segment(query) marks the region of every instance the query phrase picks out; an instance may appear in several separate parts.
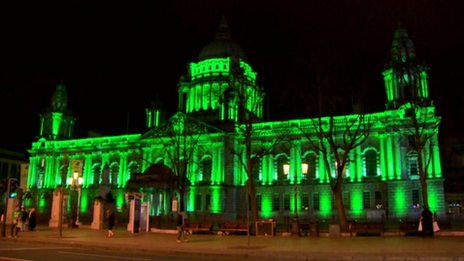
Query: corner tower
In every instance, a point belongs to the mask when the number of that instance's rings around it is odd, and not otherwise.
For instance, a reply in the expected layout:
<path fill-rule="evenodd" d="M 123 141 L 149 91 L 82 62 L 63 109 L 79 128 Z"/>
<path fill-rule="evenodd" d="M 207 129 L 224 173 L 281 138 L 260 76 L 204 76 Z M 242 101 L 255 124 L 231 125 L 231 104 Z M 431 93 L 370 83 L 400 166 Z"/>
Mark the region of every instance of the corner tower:
<path fill-rule="evenodd" d="M 63 83 L 59 83 L 51 99 L 51 107 L 40 115 L 40 137 L 49 140 L 61 140 L 74 138 L 75 134 L 75 125 L 76 119 L 71 114 L 68 109 L 68 99 L 66 87 Z"/>
<path fill-rule="evenodd" d="M 262 89 L 258 86 L 256 81 L 257 75 L 248 63 L 246 55 L 242 48 L 232 40 L 227 23 L 223 16 L 215 39 L 204 47 L 199 54 L 197 63 L 193 62 L 189 64 L 188 73 L 181 77 L 178 85 L 179 101 L 179 110 L 211 124 L 227 121 L 238 122 L 243 112 L 251 113 L 253 118 L 258 120 L 263 118 L 263 102 L 264 94 Z"/>
<path fill-rule="evenodd" d="M 432 105 L 432 101 L 429 98 L 427 72 L 429 68 L 417 62 L 414 45 L 407 32 L 400 24 L 396 30 L 395 29 L 391 50 L 391 61 L 387 64 L 386 68 L 383 72 L 387 100 L 386 109 L 397 109 L 409 101 L 413 101 L 417 104 L 423 106 L 428 106 Z"/>

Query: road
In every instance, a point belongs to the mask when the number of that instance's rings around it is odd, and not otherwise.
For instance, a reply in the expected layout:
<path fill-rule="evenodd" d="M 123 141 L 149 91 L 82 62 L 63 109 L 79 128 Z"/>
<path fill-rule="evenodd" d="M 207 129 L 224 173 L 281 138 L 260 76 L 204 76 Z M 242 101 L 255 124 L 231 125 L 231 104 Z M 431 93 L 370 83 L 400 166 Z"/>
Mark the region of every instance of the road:
<path fill-rule="evenodd" d="M 3 241 L 0 247 L 0 261 L 46 261 L 55 260 L 78 261 L 100 261 L 104 260 L 127 261 L 148 261 L 152 260 L 183 261 L 203 260 L 208 261 L 218 260 L 219 257 L 209 256 L 197 256 L 173 254 L 174 255 L 166 255 L 166 253 L 159 254 L 151 252 L 119 251 L 101 250 L 91 247 L 54 246 L 47 244 L 22 242 L 18 240 L 16 241 Z M 221 261 L 245 260 L 256 261 L 260 259 L 241 258 L 236 256 L 234 257 L 220 256 Z"/>

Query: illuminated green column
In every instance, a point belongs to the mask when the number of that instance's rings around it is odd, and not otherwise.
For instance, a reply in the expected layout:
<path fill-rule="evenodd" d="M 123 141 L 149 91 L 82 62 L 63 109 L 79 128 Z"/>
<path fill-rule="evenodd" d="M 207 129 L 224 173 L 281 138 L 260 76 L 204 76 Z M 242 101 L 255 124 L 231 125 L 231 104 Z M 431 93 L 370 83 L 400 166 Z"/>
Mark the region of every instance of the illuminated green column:
<path fill-rule="evenodd" d="M 301 171 L 302 173 L 301 166 L 301 145 L 299 141 L 292 141 L 292 146 L 290 152 L 290 160 L 291 158 L 290 167 L 290 171 L 289 175 L 290 175 L 291 184 L 297 184 L 301 183 Z"/>
<path fill-rule="evenodd" d="M 393 88 L 392 69 L 388 69 L 383 72 L 385 88 L 386 92 L 387 100 L 389 102 L 393 100 L 394 99 L 393 94 Z"/>
<path fill-rule="evenodd" d="M 27 187 L 28 188 L 30 189 L 36 186 L 37 180 L 37 168 L 39 167 L 38 162 L 39 162 L 39 158 L 35 156 L 29 158 L 30 164 L 28 172 Z"/>
<path fill-rule="evenodd" d="M 348 156 L 349 162 L 348 166 L 350 175 L 349 179 L 350 181 L 351 182 L 355 182 L 357 178 L 358 175 L 359 177 L 359 173 L 357 173 L 355 161 L 357 153 L 356 154 L 353 150 L 351 151 L 350 152 Z"/>
<path fill-rule="evenodd" d="M 199 111 L 201 108 L 202 94 L 201 89 L 201 85 L 197 84 L 194 89 L 195 91 L 195 102 L 194 111 Z"/>
<path fill-rule="evenodd" d="M 56 181 L 56 184 L 61 185 L 62 179 L 61 177 L 63 174 L 61 168 L 60 170 L 61 164 L 65 163 L 64 162 L 64 158 L 61 156 L 59 157 L 55 157 L 53 161 L 53 168 L 52 173 L 53 171 L 53 177 Z M 67 175 L 67 173 L 63 175 L 65 175 Z"/>
<path fill-rule="evenodd" d="M 402 160 L 401 157 L 401 151 L 399 139 L 397 134 L 394 138 L 395 139 L 394 148 L 395 149 L 394 151 L 395 161 L 394 159 L 396 178 L 397 180 L 401 180 L 401 176 L 402 172 L 401 165 Z"/>
<path fill-rule="evenodd" d="M 202 109 L 207 111 L 210 105 L 211 94 L 211 90 L 210 85 L 206 83 L 206 84 L 203 85 L 202 94 Z"/>
<path fill-rule="evenodd" d="M 324 154 L 321 152 L 319 152 L 319 157 L 320 161 L 319 168 L 319 174 L 320 172 L 319 181 L 320 183 L 324 183 L 327 173 L 327 172 L 324 160 Z"/>
<path fill-rule="evenodd" d="M 188 112 L 192 112 L 194 111 L 195 103 L 195 88 L 192 86 L 190 86 L 190 88 L 188 92 L 187 100 L 187 104 Z"/>
<path fill-rule="evenodd" d="M 264 185 L 270 184 L 269 177 L 269 165 L 268 163 L 269 159 L 269 155 L 263 155 L 262 160 L 262 178 L 261 183 Z"/>
<path fill-rule="evenodd" d="M 325 189 L 320 192 L 320 214 L 322 218 L 330 218 L 332 214 L 332 193 L 329 187 L 327 186 Z"/>
<path fill-rule="evenodd" d="M 388 134 L 386 143 L 386 147 L 387 155 L 386 154 L 387 160 L 387 164 L 386 168 L 387 170 L 388 180 L 392 180 L 395 178 L 394 175 L 395 171 L 394 166 L 395 166 L 394 162 L 393 145 L 392 135 L 390 134 Z"/>
<path fill-rule="evenodd" d="M 269 190 L 264 190 L 261 195 L 262 195 L 261 210 L 261 216 L 264 218 L 269 218 L 273 216 L 272 197 L 272 192 Z"/>
<path fill-rule="evenodd" d="M 234 156 L 233 159 L 234 164 L 233 173 L 233 185 L 237 186 L 242 185 L 242 177 L 243 167 L 241 163 L 239 158 L 236 156 Z M 237 149 L 238 148 L 237 143 L 235 140 L 235 149 Z"/>
<path fill-rule="evenodd" d="M 197 189 L 196 187 L 190 187 L 188 194 L 187 201 L 187 211 L 192 212 L 195 210 L 195 197 Z"/>
<path fill-rule="evenodd" d="M 87 189 L 81 189 L 80 202 L 80 207 L 79 211 L 82 213 L 87 213 L 89 209 L 89 194 Z"/>
<path fill-rule="evenodd" d="M 422 94 L 424 98 L 428 98 L 429 94 L 428 93 L 428 89 L 427 72 L 423 71 L 420 74 L 421 82 L 421 86 Z"/>
<path fill-rule="evenodd" d="M 439 147 L 438 142 L 438 137 L 436 133 L 433 137 L 433 145 L 432 163 L 434 170 L 434 177 L 439 178 L 443 177 L 442 176 L 441 160 Z"/>
<path fill-rule="evenodd" d="M 383 181 L 387 180 L 387 169 L 385 157 L 386 153 L 385 144 L 385 134 L 381 134 L 380 136 L 379 134 L 380 152 L 380 162 L 381 176 L 381 180 Z"/>
<path fill-rule="evenodd" d="M 55 180 L 55 176 L 54 165 L 55 167 L 54 161 L 54 157 L 50 156 L 46 156 L 45 161 L 45 170 L 43 187 L 46 188 L 54 188 Z"/>
<path fill-rule="evenodd" d="M 361 146 L 357 146 L 355 149 L 356 153 L 356 174 L 356 180 L 359 182 L 361 182 L 365 172 L 363 165 L 363 155 L 361 151 Z"/>
<path fill-rule="evenodd" d="M 263 175 L 263 185 L 272 185 L 274 180 L 273 173 L 274 175 L 274 166 L 273 157 L 270 155 L 264 155 L 263 160 L 263 169 L 262 167 Z"/>
<path fill-rule="evenodd" d="M 222 212 L 222 198 L 221 187 L 219 186 L 212 186 L 210 187 L 211 193 L 211 213 L 213 213 L 218 214 Z"/>
<path fill-rule="evenodd" d="M 223 154 L 222 147 L 217 145 L 213 145 L 213 147 L 212 152 L 213 150 L 212 161 L 213 166 L 212 175 L 212 184 L 220 184 L 223 180 L 224 174 L 223 165 Z"/>
<path fill-rule="evenodd" d="M 358 183 L 359 184 L 353 184 L 350 189 L 350 198 L 351 202 L 347 204 L 350 204 L 351 211 L 353 216 L 358 218 L 362 216 L 363 210 L 363 185 Z"/>
<path fill-rule="evenodd" d="M 115 198 L 116 208 L 118 212 L 122 212 L 123 211 L 124 201 L 124 192 L 122 190 L 118 190 L 117 189 Z"/>
<path fill-rule="evenodd" d="M 54 140 L 57 136 L 58 136 L 60 127 L 63 114 L 59 112 L 52 112 L 52 122 L 53 120 L 52 127 L 52 132 Z"/>
<path fill-rule="evenodd" d="M 388 194 L 389 192 L 389 200 L 390 204 L 389 205 L 390 213 L 394 213 L 397 218 L 401 218 L 406 217 L 411 202 L 410 197 L 411 190 L 407 188 L 407 183 L 402 181 L 396 181 L 389 183 L 388 189 L 389 188 Z"/>
<path fill-rule="evenodd" d="M 126 185 L 128 178 L 129 180 L 128 174 L 128 170 L 127 166 L 128 156 L 127 152 L 121 152 L 119 153 L 120 159 L 119 158 L 120 163 L 118 177 L 118 188 L 124 188 Z"/>
<path fill-rule="evenodd" d="M 196 147 L 194 148 L 193 149 L 193 158 L 191 164 L 189 164 L 189 180 L 193 183 L 191 184 L 196 184 L 199 178 L 198 175 L 199 175 L 200 163 L 200 159 L 198 155 L 198 148 Z M 212 176 L 214 172 L 214 165 L 212 162 L 212 174 L 211 172 Z"/>
<path fill-rule="evenodd" d="M 90 154 L 85 154 L 84 158 L 83 175 L 83 188 L 87 188 L 93 183 L 92 170 L 92 155 Z"/>

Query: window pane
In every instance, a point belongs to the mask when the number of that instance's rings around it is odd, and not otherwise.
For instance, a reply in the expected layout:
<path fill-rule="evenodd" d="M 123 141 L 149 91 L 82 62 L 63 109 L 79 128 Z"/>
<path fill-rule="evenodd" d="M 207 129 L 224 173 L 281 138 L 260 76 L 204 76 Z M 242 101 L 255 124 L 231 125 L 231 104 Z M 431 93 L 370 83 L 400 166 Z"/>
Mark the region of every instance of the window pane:
<path fill-rule="evenodd" d="M 372 208 L 370 206 L 370 193 L 369 191 L 365 191 L 364 193 L 363 191 L 363 207 L 364 209 L 368 209 Z"/>

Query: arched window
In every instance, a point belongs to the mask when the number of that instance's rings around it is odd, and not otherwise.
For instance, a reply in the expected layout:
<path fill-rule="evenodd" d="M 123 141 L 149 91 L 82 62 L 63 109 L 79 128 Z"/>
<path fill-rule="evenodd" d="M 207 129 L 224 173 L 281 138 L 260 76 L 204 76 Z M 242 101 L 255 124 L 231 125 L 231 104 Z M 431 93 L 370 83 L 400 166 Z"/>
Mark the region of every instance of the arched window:
<path fill-rule="evenodd" d="M 282 154 L 277 157 L 276 164 L 277 164 L 276 171 L 277 177 L 276 175 L 277 181 L 282 181 L 287 180 L 289 179 L 287 175 L 285 175 L 284 170 L 284 164 L 288 164 L 289 162 L 289 160 L 287 156 Z"/>
<path fill-rule="evenodd" d="M 135 173 L 139 173 L 139 164 L 135 161 L 131 161 L 128 165 L 128 172 L 131 174 Z"/>
<path fill-rule="evenodd" d="M 252 159 L 252 168 L 253 180 L 255 181 L 259 181 L 261 180 L 260 175 L 260 159 L 256 156 L 252 156 L 251 161 Z"/>
<path fill-rule="evenodd" d="M 377 153 L 375 150 L 371 149 L 365 152 L 365 175 L 368 177 L 376 177 L 378 173 L 377 172 L 378 167 L 377 164 Z"/>
<path fill-rule="evenodd" d="M 111 176 L 110 184 L 115 185 L 117 185 L 119 180 L 118 179 L 119 169 L 119 165 L 116 163 L 112 163 L 110 167 L 110 178 Z"/>
<path fill-rule="evenodd" d="M 95 185 L 99 185 L 101 181 L 101 174 L 102 170 L 101 168 L 101 164 L 97 163 L 93 165 L 92 168 L 93 184 Z"/>
<path fill-rule="evenodd" d="M 315 153 L 311 152 L 306 154 L 302 162 L 308 164 L 308 169 L 306 174 L 303 173 L 303 178 L 306 179 L 313 179 L 317 178 L 317 157 Z"/>
<path fill-rule="evenodd" d="M 200 165 L 200 171 L 202 175 L 202 179 L 200 180 L 207 182 L 211 182 L 212 166 L 212 161 L 211 157 L 207 157 L 203 159 L 202 158 Z"/>

